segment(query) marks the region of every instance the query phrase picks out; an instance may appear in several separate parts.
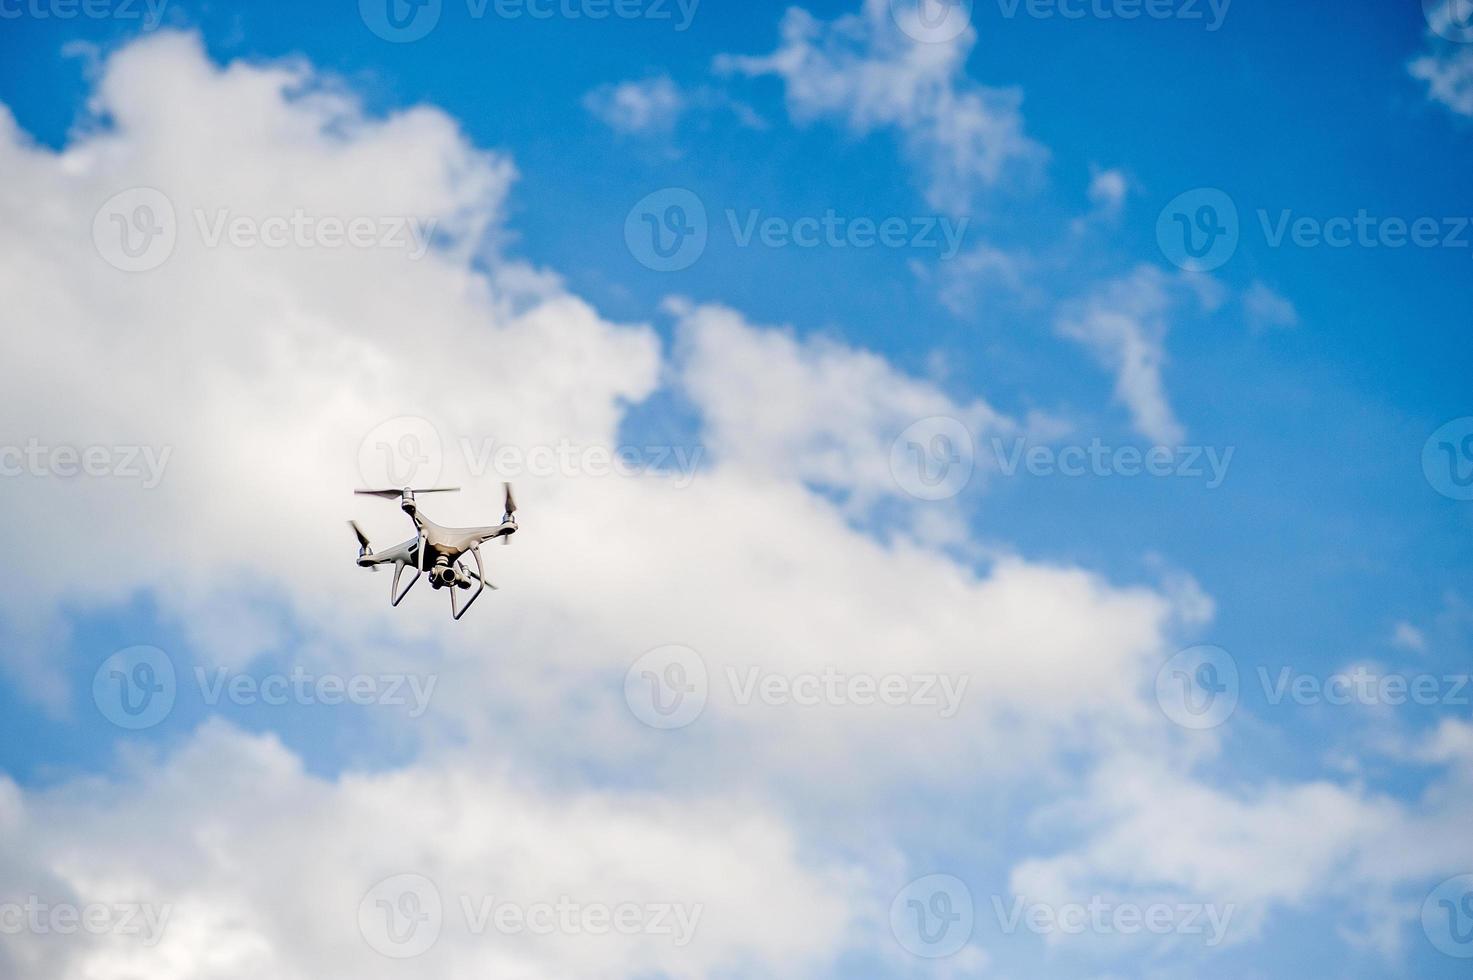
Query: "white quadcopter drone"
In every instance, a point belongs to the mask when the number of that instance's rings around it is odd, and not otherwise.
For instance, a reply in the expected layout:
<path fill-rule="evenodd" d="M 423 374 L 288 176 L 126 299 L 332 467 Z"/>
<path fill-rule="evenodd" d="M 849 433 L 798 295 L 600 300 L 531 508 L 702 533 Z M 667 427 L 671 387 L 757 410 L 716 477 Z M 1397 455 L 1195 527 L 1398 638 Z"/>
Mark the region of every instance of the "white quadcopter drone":
<path fill-rule="evenodd" d="M 497 588 L 486 580 L 480 545 L 499 536 L 506 545 L 518 528 L 515 518 L 516 505 L 509 482 L 505 487 L 505 511 L 501 525 L 470 528 L 447 528 L 434 523 L 420 514 L 416 502 L 416 494 L 458 492 L 460 488 L 357 490 L 355 494 L 400 500 L 400 506 L 414 524 L 417 532 L 414 538 L 381 552 L 374 552 L 366 535 L 354 520 L 349 522 L 360 544 L 358 565 L 376 572 L 379 566 L 392 563 L 396 568 L 391 588 L 391 604 L 396 608 L 426 571 L 433 589 L 449 588 L 453 619 L 458 621 L 487 587 Z M 470 590 L 473 578 L 480 586 L 461 606 L 457 600 L 457 590 Z M 398 586 L 405 566 L 415 567 L 415 575 L 401 592 Z M 471 572 L 461 563 L 468 553 L 477 569 Z"/>

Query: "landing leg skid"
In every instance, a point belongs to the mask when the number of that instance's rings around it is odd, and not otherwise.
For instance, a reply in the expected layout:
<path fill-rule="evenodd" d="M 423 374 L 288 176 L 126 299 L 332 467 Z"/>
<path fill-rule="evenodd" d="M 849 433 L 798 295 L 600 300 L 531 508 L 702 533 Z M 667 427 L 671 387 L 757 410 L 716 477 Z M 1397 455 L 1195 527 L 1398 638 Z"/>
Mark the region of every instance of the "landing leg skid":
<path fill-rule="evenodd" d="M 458 604 L 457 599 L 458 591 L 452 587 L 450 593 L 453 620 L 459 621 L 475 601 L 487 589 L 487 583 L 484 576 L 484 569 L 478 545 L 470 551 L 475 562 L 477 571 L 471 574 L 478 580 L 479 586 L 476 590 L 462 606 Z"/>
<path fill-rule="evenodd" d="M 392 607 L 397 607 L 403 600 L 419 579 L 422 573 L 418 568 L 415 573 L 401 593 L 398 587 L 403 570 L 406 566 L 406 562 L 397 562 L 395 566 L 395 572 L 391 587 L 391 601 Z"/>

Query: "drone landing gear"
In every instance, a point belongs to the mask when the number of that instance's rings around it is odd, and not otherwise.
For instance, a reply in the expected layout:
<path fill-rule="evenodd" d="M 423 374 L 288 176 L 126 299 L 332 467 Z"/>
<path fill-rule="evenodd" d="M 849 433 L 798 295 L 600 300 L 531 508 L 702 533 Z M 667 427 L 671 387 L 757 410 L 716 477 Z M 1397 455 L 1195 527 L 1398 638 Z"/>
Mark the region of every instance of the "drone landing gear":
<path fill-rule="evenodd" d="M 414 575 L 400 593 L 399 584 L 402 573 L 407 563 L 398 561 L 395 566 L 395 572 L 391 587 L 391 607 L 396 607 L 400 604 L 423 574 L 417 567 Z"/>
<path fill-rule="evenodd" d="M 470 550 L 476 566 L 476 572 L 471 572 L 465 569 L 457 563 L 457 568 L 476 579 L 479 585 L 473 594 L 465 601 L 464 606 L 457 603 L 458 589 L 450 588 L 450 598 L 453 619 L 458 622 L 479 596 L 489 587 L 495 591 L 495 586 L 488 583 L 484 576 L 484 569 L 478 545 Z"/>

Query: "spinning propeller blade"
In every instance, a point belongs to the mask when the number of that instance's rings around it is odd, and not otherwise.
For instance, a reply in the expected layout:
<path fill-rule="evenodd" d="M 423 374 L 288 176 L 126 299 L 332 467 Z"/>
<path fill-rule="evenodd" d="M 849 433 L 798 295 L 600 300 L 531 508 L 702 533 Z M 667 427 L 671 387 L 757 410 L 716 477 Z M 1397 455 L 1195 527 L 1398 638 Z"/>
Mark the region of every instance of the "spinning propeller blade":
<path fill-rule="evenodd" d="M 354 494 L 374 496 L 389 499 L 397 498 L 403 495 L 406 489 L 363 490 L 354 490 Z M 444 487 L 442 488 L 418 489 L 409 489 L 408 492 L 415 494 L 454 492 L 459 492 L 461 488 L 457 487 Z"/>
<path fill-rule="evenodd" d="M 504 521 L 512 520 L 517 509 L 515 500 L 510 482 L 504 482 L 505 502 L 505 512 Z M 510 536 L 505 534 L 502 538 L 502 545 L 507 547 L 510 543 Z"/>
<path fill-rule="evenodd" d="M 358 541 L 361 549 L 365 552 L 369 551 L 370 547 L 369 539 L 363 531 L 355 521 L 348 521 Z"/>

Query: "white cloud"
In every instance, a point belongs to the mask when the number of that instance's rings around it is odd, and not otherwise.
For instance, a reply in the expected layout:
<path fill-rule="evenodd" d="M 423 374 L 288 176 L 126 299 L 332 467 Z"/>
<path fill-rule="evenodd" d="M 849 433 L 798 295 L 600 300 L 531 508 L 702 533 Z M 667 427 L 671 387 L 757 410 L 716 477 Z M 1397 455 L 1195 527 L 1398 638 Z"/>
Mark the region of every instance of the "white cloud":
<path fill-rule="evenodd" d="M 1428 885 L 1473 860 L 1473 847 L 1460 829 L 1473 802 L 1473 742 L 1461 726 L 1448 723 L 1434 735 L 1422 754 L 1431 762 L 1450 766 L 1447 778 L 1436 781 L 1420 802 L 1411 805 L 1352 786 L 1323 782 L 1264 786 L 1240 792 L 1218 789 L 1150 759 L 1124 755 L 1100 767 L 1078 799 L 1061 805 L 1051 816 L 1065 825 L 1092 827 L 1077 846 L 1051 857 L 1020 862 L 1012 873 L 1011 888 L 1037 901 L 1083 901 L 1096 894 L 1137 901 L 1198 901 L 1236 908 L 1230 941 L 1242 941 L 1258 933 L 1269 916 L 1284 908 L 1301 908 L 1330 894 L 1336 895 L 1344 925 L 1365 943 L 1389 955 L 1395 953 Z M 1391 929 L 1384 928 L 1388 907 L 1396 912 Z"/>
<path fill-rule="evenodd" d="M 1128 190 L 1128 182 L 1123 172 L 1117 169 L 1108 169 L 1092 168 L 1092 175 L 1088 190 L 1088 196 L 1091 203 L 1102 216 L 1116 216 L 1123 206 Z"/>
<path fill-rule="evenodd" d="M 677 305 L 679 349 L 667 357 L 650 327 L 607 322 L 556 278 L 495 251 L 512 163 L 472 148 L 449 118 L 427 107 L 375 120 L 303 65 L 211 65 L 195 39 L 168 33 L 126 47 L 105 64 L 94 106 L 112 125 L 87 129 L 59 154 L 32 144 L 0 113 L 0 290 L 7 298 L 0 354 L 7 364 L 67 363 L 68 372 L 14 372 L 8 430 L 47 445 L 150 445 L 173 451 L 164 481 L 152 491 L 122 479 L 5 479 L 0 519 L 19 577 L 3 599 L 5 669 L 60 713 L 70 690 L 56 663 L 67 613 L 106 610 L 144 595 L 188 638 L 179 658 L 244 667 L 280 634 L 302 638 L 291 655 L 317 668 L 437 672 L 440 694 L 416 731 L 427 757 L 395 773 L 313 779 L 280 747 L 212 724 L 168 761 L 140 761 L 116 784 L 82 780 L 32 794 L 0 782 L 0 858 L 5 888 L 92 897 L 159 895 L 178 904 L 177 929 L 154 951 L 31 942 L 5 947 L 18 977 L 367 977 L 403 973 L 366 955 L 352 918 L 364 889 L 383 875 L 422 869 L 446 890 L 527 895 L 551 883 L 596 899 L 609 889 L 709 902 L 696 948 L 675 956 L 657 943 L 475 943 L 447 934 L 425 962 L 433 976 L 794 975 L 886 935 L 851 936 L 851 894 L 863 908 L 908 862 L 884 847 L 886 807 L 914 787 L 960 792 L 1064 780 L 1061 756 L 1088 767 L 1136 738 L 1171 747 L 1174 736 L 1143 692 L 1182 623 L 1202 626 L 1211 601 L 1177 577 L 1159 586 L 1119 585 L 1085 569 L 1004 555 L 975 567 L 919 540 L 885 461 L 897 427 L 919 416 L 950 413 L 983 435 L 1017 426 L 980 398 L 952 395 L 869 352 L 753 325 L 729 308 Z M 380 421 L 410 414 L 430 419 L 446 440 L 443 482 L 466 482 L 466 495 L 435 500 L 436 519 L 473 523 L 500 512 L 495 473 L 473 474 L 455 448 L 460 436 L 519 446 L 615 445 L 629 405 L 656 391 L 669 375 L 693 405 L 714 464 L 687 487 L 665 476 L 520 478 L 523 534 L 490 557 L 501 592 L 453 627 L 442 596 L 420 592 L 391 614 L 384 579 L 357 570 L 344 518 L 357 515 L 377 541 L 396 540 L 403 518 L 383 503 L 351 499 L 361 441 Z M 727 669 L 946 673 L 973 681 L 957 715 L 738 705 L 723 684 Z M 1158 376 L 1166 307 L 1191 284 L 1141 269 L 1078 309 L 1080 337 L 1118 371 L 1144 424 L 1172 421 Z M 392 249 L 207 246 L 193 220 L 226 209 L 239 216 L 418 217 L 437 221 L 437 246 L 417 262 Z M 713 684 L 706 715 L 680 734 L 644 729 L 622 702 L 623 671 L 641 652 L 673 641 L 701 651 Z M 175 254 L 152 272 L 123 274 L 101 259 L 90 236 L 97 207 L 121 190 L 142 185 L 163 191 L 180 217 Z M 868 533 L 814 484 L 891 508 L 880 533 Z M 1336 811 L 1314 786 L 1284 790 L 1284 820 Z M 577 789 L 588 771 L 649 792 Z M 1319 866 L 1302 873 L 1304 893 L 1325 885 Z M 1085 854 L 1108 868 L 1111 849 Z"/>
<path fill-rule="evenodd" d="M 1473 116 L 1473 49 L 1465 45 L 1448 50 L 1439 47 L 1414 59 L 1408 66 L 1410 74 L 1428 85 L 1428 98 L 1461 116 Z"/>
<path fill-rule="evenodd" d="M 1084 300 L 1068 305 L 1056 324 L 1061 335 L 1083 343 L 1101 364 L 1116 374 L 1115 398 L 1129 410 L 1135 429 L 1146 438 L 1168 445 L 1178 442 L 1186 435 L 1169 402 L 1162 374 L 1166 360 L 1165 339 L 1170 327 L 1170 317 L 1184 307 L 1198 306 L 1210 310 L 1220 302 L 1220 287 L 1206 277 L 1172 278 L 1153 266 L 1142 265 L 1126 276 L 1103 284 Z"/>
<path fill-rule="evenodd" d="M 585 109 L 616 131 L 627 133 L 669 132 L 688 105 L 687 99 L 670 77 L 663 74 L 640 80 L 632 80 L 603 85 L 587 94 L 584 99 Z"/>
<path fill-rule="evenodd" d="M 716 61 L 717 71 L 755 76 L 775 74 L 785 81 L 789 111 L 799 123 L 837 117 L 860 135 L 883 129 L 897 130 L 907 155 L 920 172 L 928 203 L 952 213 L 968 212 L 978 192 L 997 186 L 1012 176 L 1032 177 L 1047 153 L 1025 133 L 1020 108 L 1022 97 L 1017 89 L 987 88 L 968 79 L 964 65 L 977 37 L 970 26 L 950 42 L 922 43 L 905 36 L 894 22 L 886 0 L 864 0 L 862 11 L 824 23 L 796 6 L 788 10 L 781 24 L 782 45 L 773 53 L 763 57 L 724 55 Z"/>
<path fill-rule="evenodd" d="M 1425 652 L 1427 645 L 1425 634 L 1418 628 L 1407 622 L 1399 622 L 1394 625 L 1391 641 L 1397 647 L 1418 652 Z"/>
<path fill-rule="evenodd" d="M 939 282 L 938 294 L 943 306 L 958 316 L 974 315 L 985 297 L 1024 297 L 1030 293 L 1024 274 L 1029 262 L 1022 256 L 985 243 L 981 243 L 936 268 L 936 275 Z"/>
<path fill-rule="evenodd" d="M 1292 328 L 1299 324 L 1298 314 L 1292 302 L 1260 281 L 1255 281 L 1243 295 L 1243 302 L 1250 329 L 1256 333 L 1278 328 Z"/>
<path fill-rule="evenodd" d="M 789 331 L 752 328 L 736 311 L 713 305 L 697 307 L 677 302 L 680 325 L 678 356 L 682 383 L 703 413 L 707 443 L 720 457 L 750 471 L 799 479 L 852 492 L 864 499 L 904 494 L 890 470 L 890 444 L 912 423 L 937 415 L 960 420 L 979 442 L 991 435 L 1016 432 L 1019 425 L 980 400 L 960 404 L 930 383 L 903 375 L 878 355 L 824 339 L 800 342 Z"/>
<path fill-rule="evenodd" d="M 101 904 L 140 902 L 166 912 L 161 941 L 151 945 L 136 936 L 7 935 L 0 957 L 6 976 L 122 980 L 142 976 L 166 980 L 385 978 L 401 976 L 610 977 L 659 974 L 676 978 L 706 977 L 741 962 L 757 973 L 802 975 L 832 960 L 867 883 L 848 868 L 807 868 L 785 823 L 760 808 L 717 799 L 679 802 L 657 795 L 549 791 L 469 761 L 327 782 L 305 773 L 299 760 L 274 741 L 212 722 L 170 760 L 136 759 L 116 782 L 80 782 L 30 794 L 0 780 L 0 903 Z M 385 911 L 370 907 L 370 926 L 360 932 L 360 906 L 378 881 L 409 873 L 432 881 L 443 905 L 438 939 L 417 959 L 386 958 L 370 942 L 389 948 L 373 924 Z M 582 918 L 549 920 L 557 931 L 536 935 L 543 925 L 483 926 L 486 900 L 527 909 L 565 899 L 579 907 L 670 906 L 645 932 L 583 932 Z"/>

